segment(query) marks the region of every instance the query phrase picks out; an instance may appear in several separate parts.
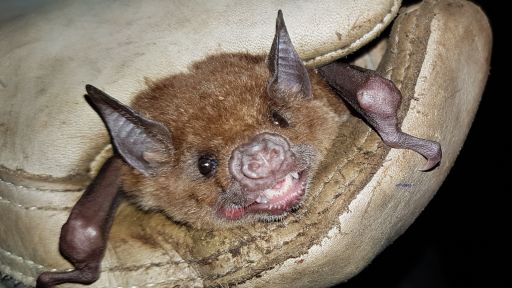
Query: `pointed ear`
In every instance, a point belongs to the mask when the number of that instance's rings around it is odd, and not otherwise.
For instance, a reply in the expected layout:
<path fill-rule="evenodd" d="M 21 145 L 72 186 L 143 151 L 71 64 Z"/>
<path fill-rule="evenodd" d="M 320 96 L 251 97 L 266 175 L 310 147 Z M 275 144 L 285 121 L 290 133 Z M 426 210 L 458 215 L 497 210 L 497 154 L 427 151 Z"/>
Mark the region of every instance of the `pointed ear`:
<path fill-rule="evenodd" d="M 112 144 L 119 155 L 131 166 L 147 176 L 153 175 L 156 170 L 172 159 L 172 146 L 170 133 L 164 125 L 158 122 L 145 118 L 129 107 L 121 103 L 95 87 L 91 85 L 86 85 L 87 95 L 84 96 L 88 102 L 99 115 L 105 124 L 109 132 Z"/>
<path fill-rule="evenodd" d="M 269 96 L 281 99 L 293 94 L 298 94 L 305 98 L 310 98 L 312 94 L 311 91 L 311 86 L 307 70 L 293 46 L 284 21 L 282 11 L 279 9 L 276 21 L 276 30 L 275 35 L 267 61 L 269 70 L 271 75 L 269 81 L 267 89 Z"/>

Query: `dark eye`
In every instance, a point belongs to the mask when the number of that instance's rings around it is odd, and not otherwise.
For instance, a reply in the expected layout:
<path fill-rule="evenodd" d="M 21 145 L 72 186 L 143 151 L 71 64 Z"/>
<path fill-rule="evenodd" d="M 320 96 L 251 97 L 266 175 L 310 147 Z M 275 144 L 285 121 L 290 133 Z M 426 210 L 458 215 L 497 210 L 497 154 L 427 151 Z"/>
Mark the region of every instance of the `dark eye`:
<path fill-rule="evenodd" d="M 278 112 L 276 111 L 272 111 L 270 117 L 273 124 L 277 125 L 282 128 L 287 128 L 289 125 L 288 121 Z"/>
<path fill-rule="evenodd" d="M 201 155 L 198 161 L 198 166 L 199 172 L 203 175 L 207 177 L 213 176 L 217 167 L 218 163 L 216 159 L 211 155 Z"/>

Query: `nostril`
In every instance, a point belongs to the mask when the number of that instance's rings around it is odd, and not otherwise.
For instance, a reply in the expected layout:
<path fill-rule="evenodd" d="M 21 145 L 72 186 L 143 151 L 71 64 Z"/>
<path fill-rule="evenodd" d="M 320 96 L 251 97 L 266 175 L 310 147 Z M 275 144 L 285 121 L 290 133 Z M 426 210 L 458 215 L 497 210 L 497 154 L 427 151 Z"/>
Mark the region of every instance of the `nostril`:
<path fill-rule="evenodd" d="M 250 150 L 245 151 L 242 157 L 242 172 L 246 177 L 253 178 L 264 178 L 270 176 L 275 171 L 279 169 L 284 159 L 284 153 L 283 148 L 267 140 L 263 140 L 258 143 L 258 145 L 252 145 Z"/>
<path fill-rule="evenodd" d="M 252 162 L 250 162 L 248 166 L 248 170 L 249 170 L 255 173 L 259 170 L 260 170 L 261 166 L 260 163 L 258 163 L 254 161 Z"/>
<path fill-rule="evenodd" d="M 246 155 L 242 157 L 242 172 L 246 177 L 255 179 L 267 177 L 271 172 L 271 168 L 267 160 L 259 153 L 256 155 Z"/>
<path fill-rule="evenodd" d="M 268 151 L 265 156 L 266 156 L 266 160 L 270 163 L 274 163 L 278 164 L 284 160 L 285 151 L 284 151 L 283 147 L 277 145 L 273 143 L 268 143 L 267 146 L 269 147 Z"/>
<path fill-rule="evenodd" d="M 269 159 L 273 159 L 278 158 L 279 154 L 280 154 L 278 150 L 274 148 L 275 149 L 271 149 L 269 153 Z"/>

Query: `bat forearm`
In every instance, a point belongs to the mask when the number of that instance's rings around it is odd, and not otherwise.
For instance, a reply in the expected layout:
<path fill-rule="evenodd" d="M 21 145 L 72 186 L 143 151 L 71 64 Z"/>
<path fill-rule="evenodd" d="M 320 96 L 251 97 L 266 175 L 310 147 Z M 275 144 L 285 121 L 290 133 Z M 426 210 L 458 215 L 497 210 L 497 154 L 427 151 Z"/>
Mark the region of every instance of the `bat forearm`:
<path fill-rule="evenodd" d="M 335 62 L 319 68 L 320 73 L 333 89 L 361 115 L 375 130 L 381 137 L 384 143 L 391 147 L 395 148 L 410 149 L 419 153 L 427 159 L 427 163 L 422 170 L 425 171 L 434 168 L 440 161 L 442 156 L 441 147 L 438 142 L 420 138 L 402 132 L 398 125 L 397 113 L 401 103 L 402 97 L 401 93 L 391 81 L 379 75 L 377 72 L 359 67 L 340 62 Z"/>
<path fill-rule="evenodd" d="M 98 223 L 109 217 L 109 214 L 112 213 L 112 207 L 115 203 L 115 199 L 118 195 L 119 185 L 120 169 L 123 161 L 114 155 L 113 157 L 107 160 L 91 184 L 87 188 L 72 210 L 68 221 L 70 220 L 79 218 L 89 220 L 86 222 Z"/>
<path fill-rule="evenodd" d="M 75 283 L 90 284 L 98 279 L 100 271 L 100 264 L 105 251 L 108 235 L 117 203 L 116 199 L 119 192 L 119 184 L 120 170 L 122 163 L 120 159 L 114 156 L 105 163 L 92 183 L 89 185 L 73 208 L 67 221 L 63 226 L 61 232 L 59 246 L 61 254 L 75 267 L 75 270 L 63 272 L 45 272 L 40 275 L 37 280 L 37 288 L 52 287 L 59 284 L 68 282 Z"/>

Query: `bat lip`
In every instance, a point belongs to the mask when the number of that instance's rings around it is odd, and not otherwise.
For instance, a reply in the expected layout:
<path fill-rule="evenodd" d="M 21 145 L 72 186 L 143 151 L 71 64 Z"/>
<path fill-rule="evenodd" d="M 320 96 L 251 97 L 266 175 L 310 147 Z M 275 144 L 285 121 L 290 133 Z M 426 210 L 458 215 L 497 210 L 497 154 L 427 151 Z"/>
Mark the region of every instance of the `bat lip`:
<path fill-rule="evenodd" d="M 288 186 L 283 188 L 277 189 L 278 191 L 273 193 L 276 189 L 269 189 L 259 192 L 260 196 L 266 197 L 267 202 L 262 202 L 257 200 L 247 206 L 246 209 L 248 213 L 261 213 L 273 215 L 273 216 L 283 214 L 287 212 L 300 203 L 306 191 L 305 170 L 289 173 L 284 178 L 279 180 L 277 183 L 284 182 L 283 186 Z M 294 173 L 298 174 L 298 179 L 291 176 Z M 288 185 L 285 184 L 289 181 Z M 270 190 L 271 192 L 266 192 Z"/>
<path fill-rule="evenodd" d="M 283 216 L 290 211 L 295 210 L 299 207 L 306 193 L 307 189 L 308 169 L 304 169 L 299 171 L 291 171 L 275 183 L 274 187 L 256 192 L 257 196 L 244 206 L 238 206 L 220 207 L 219 214 L 221 218 L 229 220 L 238 220 L 246 216 L 253 215 L 262 220 L 275 220 L 279 216 Z"/>

